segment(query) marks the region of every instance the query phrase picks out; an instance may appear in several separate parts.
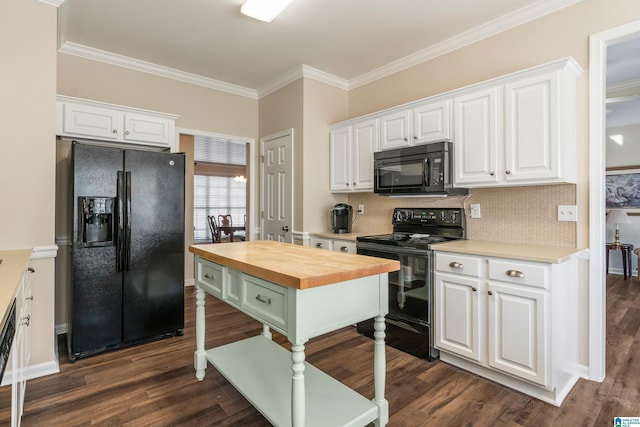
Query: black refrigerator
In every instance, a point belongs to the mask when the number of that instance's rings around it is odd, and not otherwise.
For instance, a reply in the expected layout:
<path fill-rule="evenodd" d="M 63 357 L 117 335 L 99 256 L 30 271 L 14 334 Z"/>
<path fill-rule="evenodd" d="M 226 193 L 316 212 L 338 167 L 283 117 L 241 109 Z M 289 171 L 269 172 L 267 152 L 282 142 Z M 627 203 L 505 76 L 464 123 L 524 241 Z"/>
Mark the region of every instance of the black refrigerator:
<path fill-rule="evenodd" d="M 70 361 L 106 351 L 164 337 L 182 334 L 184 326 L 184 183 L 185 161 L 184 154 L 125 149 L 73 142 L 71 155 L 72 173 L 73 234 L 70 288 L 68 294 L 69 320 L 68 343 Z"/>

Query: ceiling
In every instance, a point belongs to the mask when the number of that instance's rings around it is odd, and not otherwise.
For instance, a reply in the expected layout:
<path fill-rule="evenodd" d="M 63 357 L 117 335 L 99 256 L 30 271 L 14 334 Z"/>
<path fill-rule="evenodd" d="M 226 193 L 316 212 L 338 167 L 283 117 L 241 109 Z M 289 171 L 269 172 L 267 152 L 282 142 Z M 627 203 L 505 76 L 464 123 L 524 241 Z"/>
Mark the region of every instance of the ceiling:
<path fill-rule="evenodd" d="M 269 24 L 255 20 L 240 14 L 241 0 L 66 0 L 60 7 L 60 51 L 258 99 L 304 75 L 347 89 L 351 89 L 581 1 L 573 0 L 295 0 Z M 640 86 L 640 42 L 637 38 L 608 48 L 607 87 L 618 91 Z M 639 122 L 640 99 L 618 97 L 607 105 L 607 126 L 617 126 Z"/>
<path fill-rule="evenodd" d="M 576 3 L 580 0 L 295 0 L 269 24 L 255 20 L 240 14 L 241 0 L 65 0 L 60 9 L 60 51 L 185 79 L 250 96 L 259 97 L 298 77 L 300 72 L 310 72 L 346 89 L 350 89 L 549 13 Z"/>

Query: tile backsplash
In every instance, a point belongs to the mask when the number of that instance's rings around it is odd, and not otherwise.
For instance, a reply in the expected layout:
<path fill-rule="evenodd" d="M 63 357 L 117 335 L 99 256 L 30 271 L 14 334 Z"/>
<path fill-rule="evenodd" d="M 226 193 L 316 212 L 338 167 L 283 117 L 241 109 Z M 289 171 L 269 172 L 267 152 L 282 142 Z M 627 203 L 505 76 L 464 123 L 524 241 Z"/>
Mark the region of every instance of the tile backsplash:
<path fill-rule="evenodd" d="M 395 207 L 464 207 L 467 215 L 467 239 L 566 247 L 576 247 L 576 238 L 577 226 L 576 222 L 561 222 L 557 220 L 557 205 L 576 205 L 576 186 L 572 184 L 558 185 L 490 188 L 471 189 L 468 196 L 439 197 L 394 198 L 376 195 L 372 193 L 354 193 L 349 195 L 348 202 L 356 211 L 359 204 L 365 204 L 365 215 L 357 215 L 353 225 L 353 233 L 375 234 L 388 233 L 392 230 L 391 219 L 392 212 Z M 481 205 L 481 219 L 470 219 L 470 207 L 472 203 Z"/>

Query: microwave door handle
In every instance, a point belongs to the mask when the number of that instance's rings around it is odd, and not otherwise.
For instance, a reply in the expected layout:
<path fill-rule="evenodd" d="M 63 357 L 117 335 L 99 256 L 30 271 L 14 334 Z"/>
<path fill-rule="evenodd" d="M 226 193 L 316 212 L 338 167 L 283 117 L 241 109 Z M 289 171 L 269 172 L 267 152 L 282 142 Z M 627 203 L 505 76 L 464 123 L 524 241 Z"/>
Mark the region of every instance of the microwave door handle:
<path fill-rule="evenodd" d="M 430 185 L 429 179 L 430 177 L 430 159 L 428 156 L 424 161 L 424 184 L 425 188 L 429 187 Z"/>

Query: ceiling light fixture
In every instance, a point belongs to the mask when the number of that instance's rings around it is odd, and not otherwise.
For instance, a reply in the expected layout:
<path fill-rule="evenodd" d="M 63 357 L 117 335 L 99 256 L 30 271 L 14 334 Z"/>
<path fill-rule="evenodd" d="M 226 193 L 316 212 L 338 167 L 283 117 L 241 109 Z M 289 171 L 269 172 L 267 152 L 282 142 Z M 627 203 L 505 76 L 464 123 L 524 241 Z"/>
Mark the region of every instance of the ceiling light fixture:
<path fill-rule="evenodd" d="M 292 0 L 246 0 L 241 9 L 241 13 L 261 21 L 270 22 L 277 16 L 290 4 Z"/>

